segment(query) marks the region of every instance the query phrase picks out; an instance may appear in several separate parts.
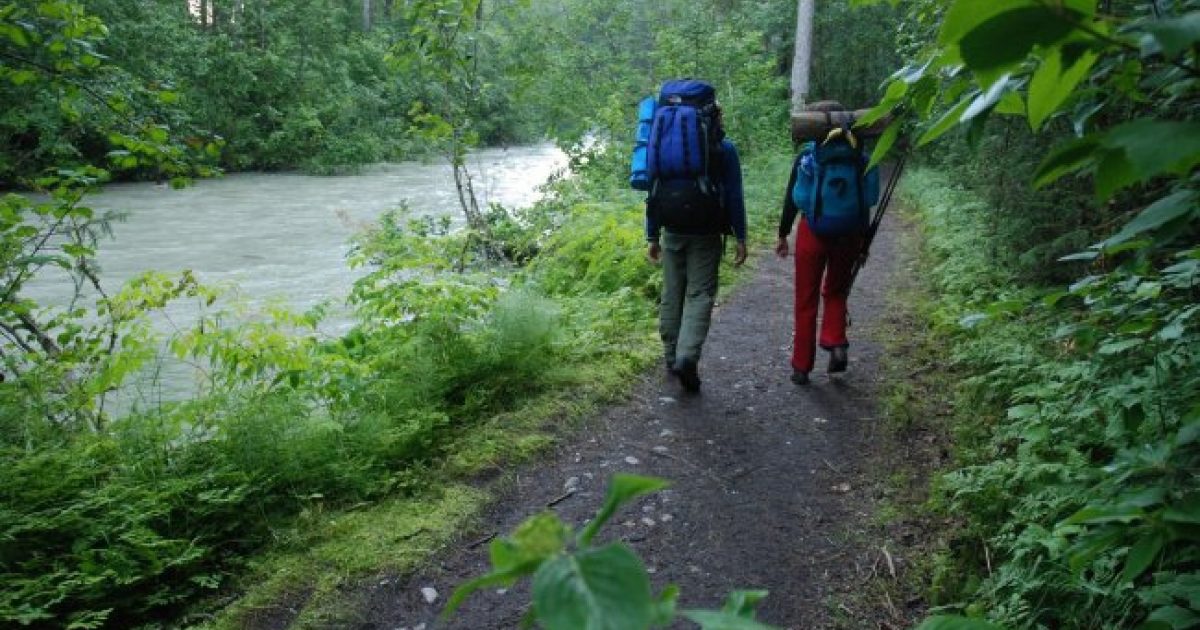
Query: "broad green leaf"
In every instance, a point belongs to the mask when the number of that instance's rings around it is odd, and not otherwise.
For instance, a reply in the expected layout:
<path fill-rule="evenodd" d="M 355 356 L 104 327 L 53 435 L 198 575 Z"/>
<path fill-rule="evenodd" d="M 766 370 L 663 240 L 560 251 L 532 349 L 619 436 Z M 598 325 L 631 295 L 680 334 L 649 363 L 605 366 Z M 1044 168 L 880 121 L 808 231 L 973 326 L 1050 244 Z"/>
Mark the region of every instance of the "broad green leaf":
<path fill-rule="evenodd" d="M 1107 356 L 1119 354 L 1123 353 L 1128 350 L 1142 345 L 1145 343 L 1143 339 L 1133 338 L 1102 344 L 1098 350 L 1098 354 Z"/>
<path fill-rule="evenodd" d="M 534 574 L 541 564 L 562 551 L 571 533 L 569 528 L 553 513 L 547 512 L 532 517 L 523 522 L 510 538 L 494 540 L 489 549 L 493 571 L 459 586 L 451 596 L 443 613 L 443 618 L 451 615 L 469 595 L 479 589 L 497 585 L 509 586 L 519 578 Z"/>
<path fill-rule="evenodd" d="M 1026 116 L 1026 107 L 1025 102 L 1021 97 L 1019 93 L 1015 91 L 1008 91 L 1004 95 L 996 105 L 994 110 L 997 114 L 1017 116 Z"/>
<path fill-rule="evenodd" d="M 997 80 L 983 93 L 976 97 L 962 114 L 959 122 L 967 122 L 991 110 L 1001 99 L 1004 95 L 1011 92 L 1015 86 L 1007 74 Z"/>
<path fill-rule="evenodd" d="M 1173 605 L 1159 608 L 1153 611 L 1148 617 L 1148 621 L 1153 622 L 1162 622 L 1170 625 L 1173 630 L 1184 630 L 1195 627 L 1200 621 L 1200 615 L 1192 611 L 1182 607 Z"/>
<path fill-rule="evenodd" d="M 665 480 L 649 477 L 626 474 L 616 474 L 612 479 L 603 505 L 598 513 L 580 534 L 579 541 L 580 546 L 587 546 L 602 527 L 620 507 L 636 498 L 665 488 L 669 484 Z"/>
<path fill-rule="evenodd" d="M 1078 573 L 1091 564 L 1096 557 L 1116 547 L 1122 537 L 1123 528 L 1109 527 L 1101 530 L 1095 534 L 1081 538 L 1077 544 L 1073 546 L 1068 554 L 1068 565 L 1072 572 Z"/>
<path fill-rule="evenodd" d="M 894 120 L 887 128 L 880 137 L 873 151 L 867 169 L 873 168 L 885 159 L 891 150 L 899 136 L 903 123 L 899 120 Z"/>
<path fill-rule="evenodd" d="M 1110 150 L 1103 157 L 1097 171 L 1096 183 L 1097 195 L 1102 200 L 1106 200 L 1122 188 L 1165 174 L 1184 174 L 1200 163 L 1200 122 L 1161 121 L 1149 119 L 1139 119 L 1113 128 L 1102 136 L 1101 143 Z"/>
<path fill-rule="evenodd" d="M 1174 59 L 1200 43 L 1200 12 L 1192 11 L 1178 17 L 1149 21 L 1144 27 L 1147 34 L 1142 41 L 1142 49 L 1145 54 L 1151 54 L 1160 53 L 1168 59 Z"/>
<path fill-rule="evenodd" d="M 959 121 L 964 111 L 970 106 L 976 95 L 977 94 L 969 94 L 953 107 L 942 115 L 939 120 L 922 134 L 918 141 L 918 146 L 923 146 L 943 135 L 955 126 Z"/>
<path fill-rule="evenodd" d="M 1003 627 L 984 620 L 958 616 L 944 615 L 927 618 L 916 630 L 1004 630 Z"/>
<path fill-rule="evenodd" d="M 1034 185 L 1037 189 L 1043 187 L 1070 173 L 1080 170 L 1094 163 L 1104 150 L 1095 136 L 1087 136 L 1055 147 L 1050 154 L 1038 167 L 1034 174 Z"/>
<path fill-rule="evenodd" d="M 1069 67 L 1064 67 L 1063 50 L 1057 46 L 1049 52 L 1031 79 L 1027 95 L 1028 107 L 1028 118 L 1033 131 L 1039 131 L 1046 120 L 1060 108 L 1067 100 L 1081 81 L 1088 76 L 1089 71 L 1099 57 L 1094 51 L 1086 51 Z"/>
<path fill-rule="evenodd" d="M 489 547 L 491 563 L 496 571 L 506 571 L 533 562 L 538 563 L 562 551 L 572 532 L 554 513 L 545 512 L 528 519 L 521 524 L 510 538 L 494 540 Z"/>
<path fill-rule="evenodd" d="M 1032 404 L 1024 404 L 1008 408 L 1007 415 L 1009 419 L 1017 420 L 1035 416 L 1039 411 L 1039 406 Z"/>
<path fill-rule="evenodd" d="M 854 122 L 856 126 L 867 126 L 887 116 L 892 110 L 903 98 L 908 89 L 908 84 L 900 80 L 893 80 L 888 86 L 882 99 L 879 104 L 874 107 L 861 118 Z"/>
<path fill-rule="evenodd" d="M 764 624 L 753 619 L 722 611 L 687 610 L 682 613 L 684 617 L 700 625 L 702 630 L 773 630 L 772 626 Z"/>
<path fill-rule="evenodd" d="M 548 630 L 620 630 L 646 628 L 654 617 L 654 604 L 651 597 L 649 578 L 640 560 L 624 545 L 614 544 L 602 548 L 586 549 L 572 555 L 560 556 L 542 565 L 533 579 L 533 600 L 538 619 Z"/>
<path fill-rule="evenodd" d="M 1193 495 L 1185 499 L 1168 507 L 1163 513 L 1162 520 L 1170 522 L 1191 525 L 1200 525 L 1200 495 Z"/>
<path fill-rule="evenodd" d="M 1200 205 L 1200 194 L 1193 190 L 1181 190 L 1158 200 L 1143 210 L 1117 233 L 1097 245 L 1106 249 L 1125 242 L 1141 234 L 1155 229 L 1182 217 L 1196 214 Z"/>
<path fill-rule="evenodd" d="M 1044 6 L 1026 6 L 1008 10 L 980 23 L 961 38 L 959 45 L 962 61 L 975 73 L 1007 70 L 1022 62 L 1037 45 L 1048 48 L 1063 42 L 1075 32 L 1075 26 L 1059 12 Z"/>
<path fill-rule="evenodd" d="M 1129 551 L 1122 575 L 1123 581 L 1131 582 L 1143 573 L 1153 562 L 1157 557 L 1166 541 L 1165 536 L 1162 532 L 1154 531 L 1141 538 Z"/>
<path fill-rule="evenodd" d="M 1032 0 L 957 0 L 947 11 L 943 19 L 937 42 L 946 45 L 955 45 L 969 32 L 973 30 L 986 21 L 1002 13 L 1018 8 L 1025 8 L 1037 6 Z"/>
<path fill-rule="evenodd" d="M 1092 524 L 1116 522 L 1127 523 L 1143 518 L 1144 514 L 1142 510 L 1131 506 L 1088 506 L 1078 511 L 1063 522 L 1067 524 Z"/>

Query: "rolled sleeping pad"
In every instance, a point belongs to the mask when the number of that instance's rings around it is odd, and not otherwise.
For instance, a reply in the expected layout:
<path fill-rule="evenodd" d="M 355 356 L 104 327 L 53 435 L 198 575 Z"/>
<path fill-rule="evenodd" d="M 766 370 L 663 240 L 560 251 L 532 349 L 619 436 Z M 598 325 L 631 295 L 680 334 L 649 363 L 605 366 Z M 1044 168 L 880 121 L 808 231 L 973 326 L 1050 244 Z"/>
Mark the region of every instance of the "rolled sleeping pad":
<path fill-rule="evenodd" d="M 638 124 L 636 130 L 635 143 L 631 161 L 630 185 L 632 189 L 645 191 L 651 189 L 651 178 L 648 166 L 648 145 L 651 134 L 651 126 L 656 108 L 656 99 L 652 97 L 647 97 L 639 103 L 638 114 Z"/>
<path fill-rule="evenodd" d="M 865 109 L 857 110 L 821 111 L 804 111 L 791 114 L 791 133 L 793 141 L 797 143 L 823 140 L 832 129 L 839 127 L 849 122 L 863 118 L 871 110 Z M 855 127 L 855 134 L 865 137 L 878 136 L 884 132 L 891 120 L 890 116 L 884 118 L 866 127 Z"/>

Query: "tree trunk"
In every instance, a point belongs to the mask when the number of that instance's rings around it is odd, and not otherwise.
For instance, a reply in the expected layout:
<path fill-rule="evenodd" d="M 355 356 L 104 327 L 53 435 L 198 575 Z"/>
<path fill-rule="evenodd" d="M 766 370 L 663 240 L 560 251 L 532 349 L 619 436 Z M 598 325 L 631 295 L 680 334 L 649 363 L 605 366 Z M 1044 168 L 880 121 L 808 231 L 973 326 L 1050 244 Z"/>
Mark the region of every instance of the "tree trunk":
<path fill-rule="evenodd" d="M 362 0 L 362 27 L 364 32 L 368 32 L 371 30 L 372 22 L 372 7 L 371 0 Z"/>
<path fill-rule="evenodd" d="M 791 108 L 793 114 L 802 111 L 809 92 L 809 84 L 811 61 L 814 6 L 814 0 L 798 0 L 795 52 L 793 62 L 791 83 L 792 93 L 792 103 Z"/>

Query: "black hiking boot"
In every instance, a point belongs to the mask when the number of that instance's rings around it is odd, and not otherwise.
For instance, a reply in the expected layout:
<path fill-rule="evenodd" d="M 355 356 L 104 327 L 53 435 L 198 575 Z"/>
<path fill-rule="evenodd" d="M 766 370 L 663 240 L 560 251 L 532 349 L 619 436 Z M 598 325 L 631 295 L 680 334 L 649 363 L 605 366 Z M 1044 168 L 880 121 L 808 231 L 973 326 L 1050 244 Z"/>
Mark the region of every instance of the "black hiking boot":
<path fill-rule="evenodd" d="M 797 385 L 806 385 L 810 384 L 810 379 L 808 373 L 803 371 L 796 370 L 792 372 L 791 381 Z"/>
<path fill-rule="evenodd" d="M 843 346 L 835 347 L 830 350 L 830 358 L 828 368 L 828 373 L 835 373 L 846 372 L 848 365 L 848 361 L 847 348 Z"/>
<path fill-rule="evenodd" d="M 690 393 L 696 393 L 700 391 L 701 381 L 698 375 L 697 363 L 694 359 L 680 358 L 675 365 L 675 371 L 679 378 L 682 386 L 684 390 Z"/>

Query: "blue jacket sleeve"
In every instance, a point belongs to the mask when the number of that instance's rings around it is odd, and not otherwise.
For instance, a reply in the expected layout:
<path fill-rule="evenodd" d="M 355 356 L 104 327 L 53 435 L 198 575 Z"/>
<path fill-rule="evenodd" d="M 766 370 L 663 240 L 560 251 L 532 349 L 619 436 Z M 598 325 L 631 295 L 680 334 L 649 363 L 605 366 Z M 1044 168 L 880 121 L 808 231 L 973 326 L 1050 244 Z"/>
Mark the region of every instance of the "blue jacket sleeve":
<path fill-rule="evenodd" d="M 724 203 L 728 216 L 730 225 L 738 241 L 745 241 L 747 224 L 739 155 L 734 144 L 727 139 L 722 141 L 723 155 L 723 168 L 721 185 L 724 197 Z"/>

